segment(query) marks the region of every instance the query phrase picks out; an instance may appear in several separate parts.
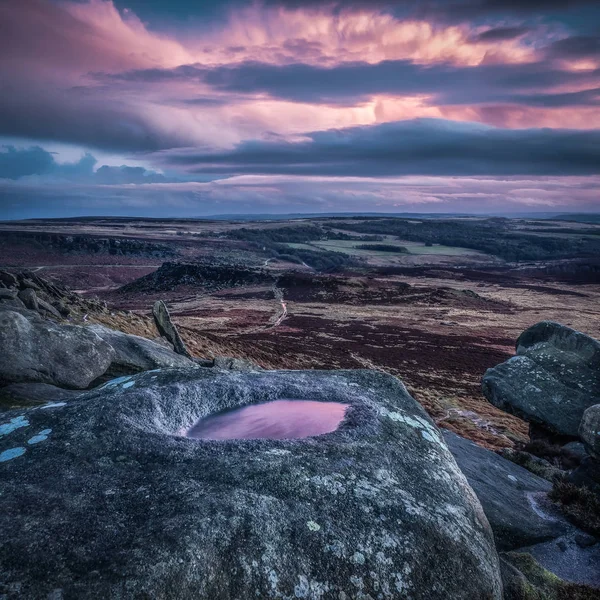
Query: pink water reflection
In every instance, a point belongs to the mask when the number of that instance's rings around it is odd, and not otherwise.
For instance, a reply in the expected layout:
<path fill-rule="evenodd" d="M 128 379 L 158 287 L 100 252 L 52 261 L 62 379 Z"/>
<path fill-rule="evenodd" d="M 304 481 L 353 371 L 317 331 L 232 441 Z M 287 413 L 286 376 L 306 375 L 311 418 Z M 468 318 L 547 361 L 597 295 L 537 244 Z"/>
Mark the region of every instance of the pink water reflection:
<path fill-rule="evenodd" d="M 281 399 L 266 403 L 242 407 L 206 417 L 197 422 L 187 433 L 187 437 L 211 440 L 240 439 L 294 439 L 325 434 L 336 430 L 343 418 L 348 405 L 343 403 L 302 400 Z"/>

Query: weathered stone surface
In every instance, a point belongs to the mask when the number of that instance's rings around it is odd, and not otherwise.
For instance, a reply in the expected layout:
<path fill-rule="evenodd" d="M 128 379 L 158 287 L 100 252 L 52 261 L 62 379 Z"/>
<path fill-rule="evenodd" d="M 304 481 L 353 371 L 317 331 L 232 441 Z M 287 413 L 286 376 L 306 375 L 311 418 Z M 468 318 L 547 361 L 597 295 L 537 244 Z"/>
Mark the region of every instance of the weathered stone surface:
<path fill-rule="evenodd" d="M 444 437 L 449 448 L 480 501 L 494 533 L 497 546 L 503 550 L 513 549 L 558 537 L 565 529 L 564 523 L 550 517 L 542 516 L 542 511 L 536 510 L 537 503 L 543 500 L 551 487 L 550 483 L 525 469 L 484 448 L 449 431 L 443 431 Z"/>
<path fill-rule="evenodd" d="M 15 383 L 0 389 L 0 405 L 9 406 L 23 406 L 41 404 L 49 402 L 74 398 L 83 392 L 72 390 L 68 390 L 44 383 Z"/>
<path fill-rule="evenodd" d="M 114 350 L 93 332 L 83 327 L 63 325 L 59 325 L 39 319 L 30 319 L 20 313 L 11 311 L 0 311 L 0 383 L 42 382 L 63 387 L 79 389 L 85 388 L 95 379 L 106 371 L 113 359 Z"/>
<path fill-rule="evenodd" d="M 165 303 L 160 300 L 154 303 L 153 308 L 153 316 L 159 333 L 163 336 L 173 345 L 175 352 L 184 356 L 189 357 L 191 356 L 188 351 L 183 342 L 175 325 L 172 323 L 170 315 Z"/>
<path fill-rule="evenodd" d="M 27 308 L 31 310 L 38 310 L 39 308 L 37 296 L 35 291 L 31 288 L 25 288 L 19 292 L 18 296 L 25 306 Z"/>
<path fill-rule="evenodd" d="M 2 481 L 0 501 L 0 595 L 18 584 L 23 598 L 46 598 L 57 589 L 66 598 L 131 598 L 217 600 L 257 598 L 455 600 L 500 600 L 502 596 L 498 559 L 489 526 L 477 500 L 432 422 L 396 378 L 370 371 L 221 372 L 199 368 L 148 372 L 111 382 L 61 407 L 4 413 L 3 422 L 16 429 L 0 440 L 0 452 L 13 451 L 0 465 Z M 292 440 L 247 440 L 201 441 L 181 436 L 197 419 L 220 410 L 283 398 L 340 401 L 350 405 L 339 429 L 323 436 Z M 31 445 L 32 435 L 44 440 Z"/>
<path fill-rule="evenodd" d="M 542 426 L 555 433 L 577 437 L 580 422 L 585 409 L 600 402 L 600 343 L 592 338 L 562 325 L 550 322 L 541 322 L 526 330 L 517 340 L 517 356 L 485 372 L 482 384 L 484 394 L 492 404 Z"/>
<path fill-rule="evenodd" d="M 0 294 L 0 310 L 10 310 L 14 309 L 19 310 L 25 310 L 25 306 L 21 300 L 17 296 L 15 291 L 14 295 L 8 296 L 9 295 L 2 297 Z M 0 292 L 12 292 L 12 290 L 4 290 L 0 289 Z"/>
<path fill-rule="evenodd" d="M 146 370 L 167 367 L 196 367 L 195 363 L 189 359 L 180 355 L 165 347 L 145 338 L 110 329 L 101 325 L 94 324 L 86 327 L 95 333 L 114 349 L 114 357 L 110 367 L 110 372 L 117 374 L 131 374 Z"/>
<path fill-rule="evenodd" d="M 2 288 L 4 289 L 0 289 L 0 298 L 1 300 L 10 299 L 15 299 L 17 296 L 17 290 L 10 289 L 6 289 Z"/>
<path fill-rule="evenodd" d="M 579 431 L 580 436 L 584 443 L 587 449 L 595 458 L 600 459 L 600 403 L 589 408 L 584 412 Z"/>
<path fill-rule="evenodd" d="M 59 311 L 53 306 L 44 300 L 38 297 L 38 303 L 39 309 L 45 311 L 54 317 L 60 320 L 61 316 Z"/>

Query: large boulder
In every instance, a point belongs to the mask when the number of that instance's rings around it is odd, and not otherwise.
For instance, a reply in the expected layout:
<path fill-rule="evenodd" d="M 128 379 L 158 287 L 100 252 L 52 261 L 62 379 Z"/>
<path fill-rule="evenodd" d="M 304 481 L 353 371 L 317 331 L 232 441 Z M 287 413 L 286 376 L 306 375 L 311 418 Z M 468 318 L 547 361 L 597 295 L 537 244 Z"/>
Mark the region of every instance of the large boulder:
<path fill-rule="evenodd" d="M 83 389 L 107 370 L 114 357 L 114 350 L 96 334 L 84 327 L 63 325 L 59 325 L 36 318 L 29 318 L 23 314 L 13 311 L 0 311 L 0 384 L 31 382 L 39 382 L 68 388 Z"/>
<path fill-rule="evenodd" d="M 3 414 L 9 433 L 0 439 L 2 490 L 0 497 L 0 595 L 18 587 L 23 598 L 47 598 L 58 592 L 65 598 L 133 598 L 215 600 L 258 598 L 456 600 L 501 600 L 502 594 L 498 559 L 489 525 L 477 499 L 431 420 L 396 378 L 371 371 L 282 371 L 242 373 L 199 368 L 161 370 L 118 379 L 61 407 L 31 409 Z M 184 434 L 199 419 L 224 410 L 278 399 L 301 399 L 342 402 L 348 406 L 343 422 L 332 433 L 299 439 L 235 439 L 212 441 L 187 438 Z"/>
<path fill-rule="evenodd" d="M 517 340 L 517 355 L 505 362 L 486 371 L 482 383 L 484 395 L 494 405 L 543 427 L 554 433 L 576 437 L 584 411 L 589 407 L 600 402 L 600 342 L 577 331 L 553 322 L 541 322 L 526 330 Z"/>
<path fill-rule="evenodd" d="M 600 403 L 590 407 L 584 412 L 579 431 L 580 436 L 584 443 L 586 448 L 596 459 L 600 459 Z"/>
<path fill-rule="evenodd" d="M 116 374 L 131 374 L 146 370 L 168 367 L 192 367 L 196 366 L 193 361 L 172 351 L 168 348 L 145 338 L 110 329 L 102 325 L 95 324 L 87 326 L 87 329 L 95 333 L 113 348 L 114 356 L 110 368 L 110 372 Z"/>
<path fill-rule="evenodd" d="M 68 399 L 72 399 L 82 393 L 81 391 L 64 389 L 45 383 L 14 383 L 0 389 L 0 406 L 21 406 L 34 405 Z"/>
<path fill-rule="evenodd" d="M 494 533 L 497 546 L 502 550 L 510 550 L 556 538 L 565 532 L 565 524 L 539 508 L 545 501 L 547 494 L 553 486 L 549 482 L 495 453 L 485 449 L 449 431 L 443 431 L 444 438 L 457 463 L 480 501 Z"/>

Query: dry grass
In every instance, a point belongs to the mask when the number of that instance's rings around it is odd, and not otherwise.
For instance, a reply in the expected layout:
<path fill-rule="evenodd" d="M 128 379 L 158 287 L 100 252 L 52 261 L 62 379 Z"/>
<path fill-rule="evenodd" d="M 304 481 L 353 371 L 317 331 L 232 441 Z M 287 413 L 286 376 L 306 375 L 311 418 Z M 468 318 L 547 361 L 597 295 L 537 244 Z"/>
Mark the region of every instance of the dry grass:
<path fill-rule="evenodd" d="M 565 515 L 576 525 L 582 529 L 595 536 L 600 538 L 600 497 L 586 487 L 580 487 L 568 482 L 560 481 L 556 481 L 549 495 L 550 499 L 558 503 Z"/>

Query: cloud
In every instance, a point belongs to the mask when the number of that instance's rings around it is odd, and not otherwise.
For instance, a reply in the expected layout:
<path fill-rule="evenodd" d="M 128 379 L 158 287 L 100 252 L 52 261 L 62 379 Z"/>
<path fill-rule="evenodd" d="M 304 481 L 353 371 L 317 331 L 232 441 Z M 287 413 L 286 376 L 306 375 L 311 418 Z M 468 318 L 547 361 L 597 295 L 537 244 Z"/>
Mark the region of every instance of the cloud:
<path fill-rule="evenodd" d="M 505 130 L 475 124 L 429 119 L 418 119 L 379 125 L 309 133 L 300 141 L 291 142 L 281 138 L 264 141 L 247 141 L 227 152 L 176 151 L 159 156 L 167 165 L 183 167 L 195 173 L 278 174 L 343 176 L 394 176 L 412 174 L 451 175 L 515 175 L 519 174 L 552 175 L 587 175 L 600 173 L 600 131 L 551 130 L 547 129 Z"/>
<path fill-rule="evenodd" d="M 546 50 L 548 56 L 556 58 L 574 59 L 581 58 L 600 58 L 600 35 L 592 36 L 577 35 L 564 38 L 556 41 L 549 46 Z"/>
<path fill-rule="evenodd" d="M 484 64 L 476 66 L 458 66 L 447 64 L 420 65 L 410 60 L 393 60 L 373 64 L 361 62 L 340 64 L 334 67 L 322 67 L 304 64 L 277 65 L 253 62 L 209 68 L 198 65 L 188 65 L 166 70 L 137 70 L 99 78 L 122 81 L 151 83 L 205 83 L 222 93 L 247 94 L 267 94 L 272 97 L 296 102 L 342 104 L 348 105 L 366 101 L 377 94 L 400 95 L 430 95 L 437 105 L 506 102 L 510 91 L 535 90 L 559 86 L 585 86 L 600 82 L 600 69 L 588 70 L 571 70 L 559 68 L 546 61 L 514 65 L 498 64 Z M 528 96 L 524 94 L 519 97 L 519 103 L 525 104 Z M 574 104 L 578 97 L 572 96 Z"/>
<path fill-rule="evenodd" d="M 520 37 L 531 31 L 531 27 L 521 26 L 515 26 L 513 27 L 499 27 L 488 29 L 478 34 L 474 39 L 479 42 L 491 42 L 507 40 L 512 40 Z"/>
<path fill-rule="evenodd" d="M 19 180 L 41 180 L 48 183 L 57 182 L 71 182 L 88 183 L 101 185 L 124 184 L 160 183 L 170 181 L 166 177 L 159 173 L 140 167 L 135 167 L 124 165 L 118 167 L 105 165 L 95 169 L 97 158 L 86 152 L 78 161 L 70 163 L 58 163 L 53 154 L 38 146 L 28 148 L 18 149 L 11 145 L 0 146 L 0 179 Z"/>

